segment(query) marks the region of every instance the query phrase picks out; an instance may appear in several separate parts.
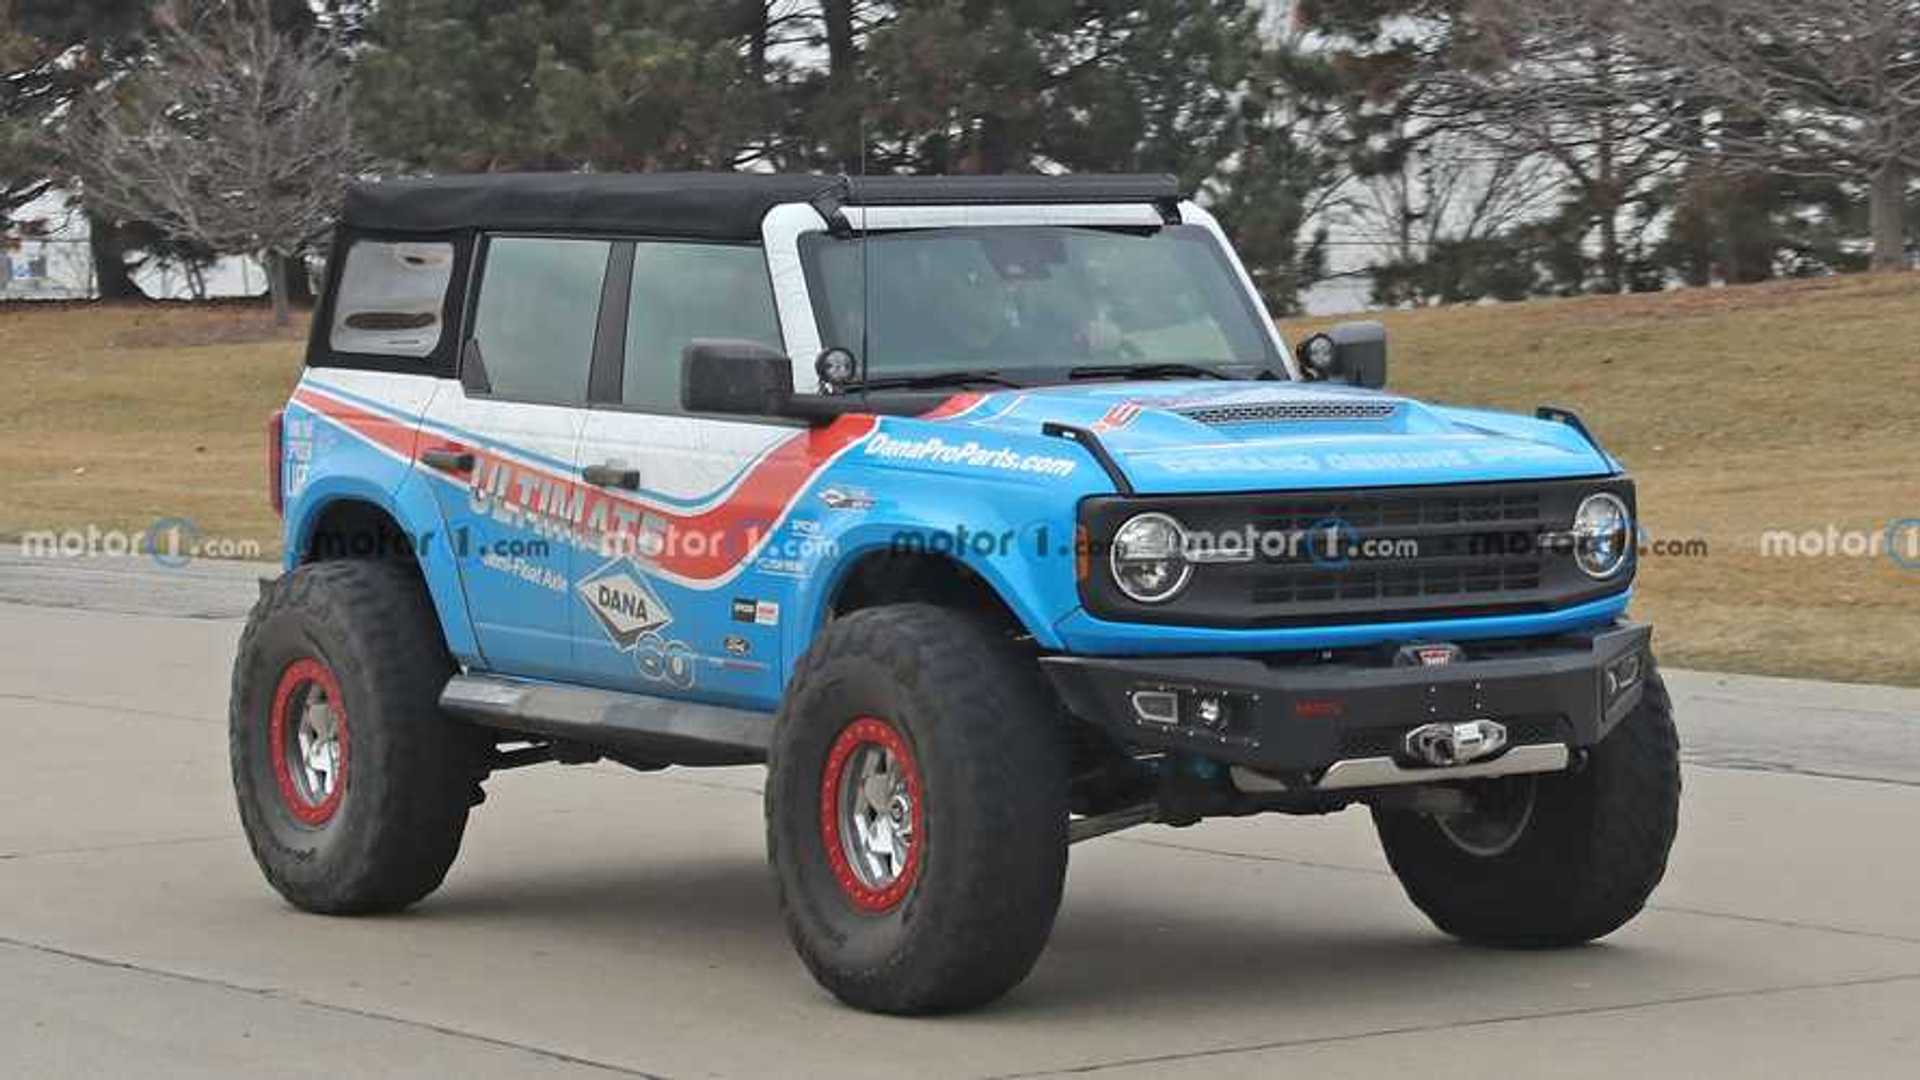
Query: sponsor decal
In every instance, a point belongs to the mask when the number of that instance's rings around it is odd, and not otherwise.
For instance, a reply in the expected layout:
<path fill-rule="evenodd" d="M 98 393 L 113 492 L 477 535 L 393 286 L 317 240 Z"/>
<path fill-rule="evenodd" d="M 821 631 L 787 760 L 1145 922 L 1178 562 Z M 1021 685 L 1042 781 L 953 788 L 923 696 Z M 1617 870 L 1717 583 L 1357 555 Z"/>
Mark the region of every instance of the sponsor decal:
<path fill-rule="evenodd" d="M 487 570 L 513 577 L 527 584 L 554 592 L 565 592 L 568 584 L 564 573 L 532 559 L 516 554 L 508 554 L 489 548 L 482 552 L 478 561 L 479 565 Z"/>
<path fill-rule="evenodd" d="M 623 567 L 612 572 L 583 581 L 579 586 L 579 592 L 612 641 L 623 651 L 635 651 L 643 636 L 654 633 L 672 622 L 673 616 L 641 576 Z"/>
<path fill-rule="evenodd" d="M 804 578 L 808 576 L 808 563 L 802 559 L 778 557 L 762 557 L 755 562 L 755 569 L 762 573 L 773 576 L 792 578 Z"/>
<path fill-rule="evenodd" d="M 684 641 L 663 639 L 658 633 L 648 632 L 640 636 L 633 650 L 639 675 L 648 681 L 668 684 L 679 689 L 692 689 L 696 683 L 696 655 L 690 645 Z"/>
<path fill-rule="evenodd" d="M 746 598 L 734 598 L 731 602 L 731 616 L 734 622 L 748 623 L 761 626 L 777 626 L 780 618 L 780 606 L 777 601 Z"/>
<path fill-rule="evenodd" d="M 296 498 L 306 487 L 313 459 L 316 421 L 312 416 L 289 410 L 283 417 L 284 497 L 289 500 Z"/>
<path fill-rule="evenodd" d="M 1009 448 L 984 445 L 978 441 L 952 442 L 937 436 L 902 440 L 877 431 L 864 443 L 863 454 L 884 460 L 923 462 L 946 465 L 960 465 L 998 471 L 1060 477 L 1069 476 L 1079 463 L 1070 458 L 1038 454 L 1025 454 Z"/>
<path fill-rule="evenodd" d="M 836 511 L 864 511 L 872 508 L 876 502 L 873 496 L 863 489 L 834 485 L 819 491 L 819 499 L 828 509 Z"/>
<path fill-rule="evenodd" d="M 738 635 L 728 635 L 724 640 L 723 645 L 727 653 L 732 656 L 741 657 L 751 655 L 752 645 L 745 637 Z"/>

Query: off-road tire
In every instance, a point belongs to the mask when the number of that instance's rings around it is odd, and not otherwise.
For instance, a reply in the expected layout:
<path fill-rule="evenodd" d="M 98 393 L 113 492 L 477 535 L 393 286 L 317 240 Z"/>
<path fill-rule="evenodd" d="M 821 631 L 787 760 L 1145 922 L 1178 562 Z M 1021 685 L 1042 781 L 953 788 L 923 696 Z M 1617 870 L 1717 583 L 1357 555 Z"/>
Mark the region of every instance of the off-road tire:
<path fill-rule="evenodd" d="M 1657 673 L 1651 673 L 1640 704 L 1588 755 L 1583 767 L 1571 772 L 1538 777 L 1531 819 L 1509 849 L 1492 856 L 1470 854 L 1446 835 L 1431 816 L 1409 810 L 1374 810 L 1374 820 L 1389 862 L 1412 902 L 1445 932 L 1469 942 L 1511 947 L 1552 947 L 1583 943 L 1609 934 L 1636 916 L 1662 877 L 1677 828 L 1681 786 L 1677 739 L 1668 692 Z"/>
<path fill-rule="evenodd" d="M 437 699 L 454 669 L 424 585 L 408 566 L 349 560 L 303 565 L 266 588 L 250 615 L 237 649 L 230 703 L 230 759 L 240 817 L 256 860 L 271 885 L 297 908 L 331 915 L 398 911 L 438 888 L 458 852 L 470 805 L 476 800 L 486 747 L 477 734 L 442 715 Z M 275 776 L 272 729 L 276 698 L 296 670 L 324 673 L 338 688 L 348 736 L 332 809 L 301 805 Z"/>
<path fill-rule="evenodd" d="M 800 662 L 776 722 L 765 802 L 769 854 L 789 935 L 806 966 L 821 984 L 849 1005 L 876 1012 L 910 1014 L 966 1009 L 995 1000 L 1023 980 L 1044 948 L 1059 904 L 1067 861 L 1069 762 L 1064 723 L 1033 659 L 986 622 L 962 612 L 924 604 L 905 604 L 860 610 L 826 625 Z M 910 886 L 886 911 L 864 910 L 836 874 L 822 815 L 831 752 L 861 718 L 879 719 L 904 741 L 919 775 L 924 824 L 915 837 L 920 861 Z"/>

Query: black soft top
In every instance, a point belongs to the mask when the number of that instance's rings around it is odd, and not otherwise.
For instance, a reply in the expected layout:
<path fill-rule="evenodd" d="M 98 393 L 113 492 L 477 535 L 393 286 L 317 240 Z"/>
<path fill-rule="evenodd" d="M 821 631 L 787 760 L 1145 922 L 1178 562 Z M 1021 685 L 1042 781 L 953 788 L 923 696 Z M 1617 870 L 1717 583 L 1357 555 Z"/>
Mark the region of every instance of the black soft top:
<path fill-rule="evenodd" d="M 1181 196 L 1175 179 L 1164 175 L 881 177 L 853 178 L 821 175 L 724 173 L 590 174 L 540 173 L 467 175 L 353 184 L 348 189 L 343 220 L 348 227 L 372 231 L 443 232 L 477 229 L 573 232 L 616 232 L 722 240 L 758 239 L 764 214 L 780 203 L 816 201 L 816 205 L 1070 204 L 1126 202 L 1170 203 Z"/>

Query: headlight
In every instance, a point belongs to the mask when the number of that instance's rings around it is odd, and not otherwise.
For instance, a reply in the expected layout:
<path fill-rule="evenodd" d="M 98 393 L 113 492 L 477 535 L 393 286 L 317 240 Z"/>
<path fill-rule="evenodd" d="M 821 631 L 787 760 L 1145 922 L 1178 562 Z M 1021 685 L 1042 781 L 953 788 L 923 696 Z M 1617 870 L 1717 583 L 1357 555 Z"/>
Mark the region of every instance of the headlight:
<path fill-rule="evenodd" d="M 1143 603 L 1158 603 L 1170 599 L 1184 587 L 1193 571 L 1185 555 L 1186 533 L 1178 521 L 1163 513 L 1146 513 L 1130 518 L 1114 534 L 1110 557 L 1111 573 L 1118 588 L 1131 599 Z"/>
<path fill-rule="evenodd" d="M 1572 529 L 1573 553 L 1577 564 L 1588 576 L 1598 579 L 1610 578 L 1625 565 L 1632 550 L 1633 527 L 1626 505 L 1618 496 L 1603 492 L 1588 496 L 1580 505 L 1576 513 Z"/>

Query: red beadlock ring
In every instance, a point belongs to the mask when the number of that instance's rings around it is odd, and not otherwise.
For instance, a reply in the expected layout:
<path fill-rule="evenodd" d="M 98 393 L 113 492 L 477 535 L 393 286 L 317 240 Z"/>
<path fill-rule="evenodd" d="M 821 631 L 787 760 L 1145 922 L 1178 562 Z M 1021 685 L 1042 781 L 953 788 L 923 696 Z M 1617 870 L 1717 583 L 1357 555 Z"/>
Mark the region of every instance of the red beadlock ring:
<path fill-rule="evenodd" d="M 833 875 L 852 904 L 864 914 L 883 914 L 897 907 L 912 889 L 920 871 L 926 839 L 923 804 L 923 788 L 918 766 L 904 737 L 890 722 L 864 715 L 850 722 L 839 734 L 829 749 L 820 790 L 820 817 L 823 844 Z M 904 777 L 911 808 L 912 838 L 905 865 L 894 880 L 881 889 L 869 885 L 858 876 L 848 857 L 840 820 L 840 786 L 855 752 L 865 745 L 876 745 L 890 754 Z"/>
<path fill-rule="evenodd" d="M 304 658 L 292 663 L 283 671 L 276 688 L 271 707 L 268 750 L 280 795 L 286 808 L 298 821 L 311 826 L 325 825 L 338 810 L 346 787 L 349 745 L 347 719 L 338 681 L 328 666 L 316 659 Z M 315 801 L 297 784 L 291 770 L 288 743 L 289 709 L 298 696 L 310 687 L 316 687 L 324 692 L 337 726 L 339 751 L 338 772 L 331 791 L 321 800 Z"/>

